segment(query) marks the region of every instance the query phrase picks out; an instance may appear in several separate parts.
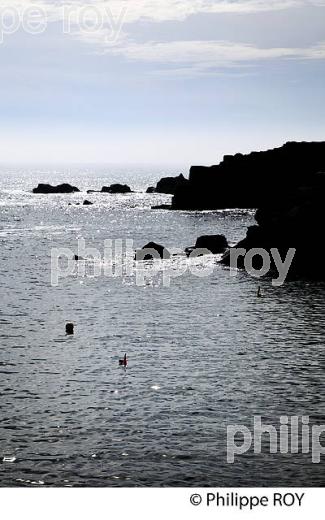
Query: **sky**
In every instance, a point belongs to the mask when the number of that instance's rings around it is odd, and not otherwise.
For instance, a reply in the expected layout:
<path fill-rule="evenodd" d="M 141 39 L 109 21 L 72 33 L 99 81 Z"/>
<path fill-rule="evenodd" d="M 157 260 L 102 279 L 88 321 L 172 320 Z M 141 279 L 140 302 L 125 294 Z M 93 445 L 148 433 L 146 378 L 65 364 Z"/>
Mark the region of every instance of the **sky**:
<path fill-rule="evenodd" d="M 271 148 L 290 140 L 324 140 L 325 133 L 325 0 L 84 0 L 0 0 L 0 163 L 23 163 L 216 164 L 224 154 Z"/>

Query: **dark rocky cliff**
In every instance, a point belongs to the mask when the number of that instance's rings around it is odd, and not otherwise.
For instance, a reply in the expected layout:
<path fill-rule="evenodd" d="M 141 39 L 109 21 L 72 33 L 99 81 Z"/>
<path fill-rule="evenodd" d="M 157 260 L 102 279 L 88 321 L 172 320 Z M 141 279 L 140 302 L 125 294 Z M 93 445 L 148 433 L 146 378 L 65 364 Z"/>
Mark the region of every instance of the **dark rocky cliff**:
<path fill-rule="evenodd" d="M 295 255 L 289 271 L 289 278 L 303 278 L 325 280 L 324 259 L 322 242 L 325 220 L 324 215 L 325 173 L 320 173 L 310 176 L 308 185 L 293 188 L 288 192 L 279 193 L 275 199 L 269 201 L 258 209 L 255 216 L 257 225 L 248 228 L 246 237 L 234 247 L 242 248 L 247 251 L 257 248 L 261 248 L 269 252 L 273 248 L 278 250 L 283 261 L 291 248 L 295 250 Z M 230 252 L 227 252 L 221 262 L 226 265 L 230 265 Z M 243 268 L 243 256 L 239 260 L 238 268 Z M 257 255 L 255 267 L 260 270 L 259 259 Z"/>
<path fill-rule="evenodd" d="M 297 187 L 306 187 L 314 184 L 314 175 L 325 170 L 325 142 L 289 142 L 279 148 L 260 152 L 253 152 L 247 155 L 239 154 L 224 157 L 223 161 L 218 165 L 209 167 L 193 166 L 190 171 L 189 181 L 177 187 L 172 204 L 173 209 L 197 210 L 210 209 L 239 208 L 259 208 L 275 201 L 279 196 L 284 197 Z"/>

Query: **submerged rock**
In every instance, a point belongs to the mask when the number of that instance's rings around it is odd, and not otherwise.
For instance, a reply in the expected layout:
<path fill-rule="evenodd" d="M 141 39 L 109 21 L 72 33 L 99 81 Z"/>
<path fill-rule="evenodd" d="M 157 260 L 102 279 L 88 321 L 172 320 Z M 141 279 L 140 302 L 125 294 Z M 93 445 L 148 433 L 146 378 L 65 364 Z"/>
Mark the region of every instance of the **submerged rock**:
<path fill-rule="evenodd" d="M 76 192 L 80 192 L 80 190 L 76 187 L 72 186 L 69 184 L 63 183 L 63 184 L 56 186 L 52 186 L 49 184 L 39 184 L 38 187 L 33 189 L 33 193 L 36 194 L 67 194 Z"/>
<path fill-rule="evenodd" d="M 135 260 L 140 261 L 156 259 L 160 258 L 163 259 L 169 259 L 171 255 L 169 251 L 163 246 L 159 244 L 152 242 L 147 243 L 142 249 L 139 249 L 136 251 Z"/>

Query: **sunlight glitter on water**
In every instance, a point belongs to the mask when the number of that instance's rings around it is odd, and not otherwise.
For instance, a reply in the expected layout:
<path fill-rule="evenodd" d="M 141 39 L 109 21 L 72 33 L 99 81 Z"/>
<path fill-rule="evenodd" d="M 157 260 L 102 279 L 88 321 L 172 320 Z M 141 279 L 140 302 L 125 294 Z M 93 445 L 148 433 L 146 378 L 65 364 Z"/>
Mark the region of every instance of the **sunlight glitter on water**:
<path fill-rule="evenodd" d="M 188 273 L 174 279 L 168 288 L 160 283 L 155 269 L 142 288 L 128 277 L 67 278 L 55 288 L 50 285 L 50 251 L 52 247 L 75 247 L 78 236 L 82 236 L 90 247 L 102 248 L 105 239 L 133 239 L 135 249 L 153 240 L 168 247 L 183 248 L 193 245 L 199 235 L 223 233 L 232 244 L 240 239 L 254 220 L 251 212 L 174 212 L 150 210 L 151 205 L 170 201 L 170 196 L 146 195 L 144 190 L 163 175 L 164 171 L 142 172 L 141 182 L 129 172 L 124 179 L 119 171 L 109 175 L 102 171 L 86 176 L 80 171 L 68 177 L 59 173 L 54 181 L 67 180 L 83 189 L 77 196 L 37 197 L 29 193 L 37 183 L 54 179 L 52 172 L 24 175 L 20 170 L 16 177 L 0 176 L 0 263 L 1 267 L 0 332 L 0 399 L 2 410 L 0 430 L 0 459 L 16 456 L 15 462 L 0 463 L 0 485 L 95 486 L 161 486 L 170 483 L 175 486 L 260 485 L 324 485 L 324 475 L 321 467 L 310 463 L 304 456 L 271 458 L 266 454 L 256 457 L 248 454 L 232 469 L 225 461 L 226 428 L 228 424 L 249 424 L 254 414 L 266 416 L 269 424 L 277 424 L 280 415 L 308 415 L 318 422 L 325 416 L 323 403 L 325 354 L 324 339 L 324 284 L 295 282 L 274 289 L 266 278 L 261 281 L 264 299 L 256 303 L 257 281 L 240 272 L 234 280 L 211 256 L 196 261 L 214 268 L 211 276 L 199 278 Z M 93 196 L 95 204 L 85 210 L 67 203 L 84 200 L 87 189 L 109 184 L 118 177 L 142 192 L 128 197 Z M 76 336 L 67 339 L 64 331 L 67 320 L 76 324 Z M 120 369 L 117 362 L 126 351 L 129 359 L 128 370 Z M 167 265 L 177 267 L 184 259 L 172 258 Z M 10 193 L 10 182 L 17 191 Z"/>

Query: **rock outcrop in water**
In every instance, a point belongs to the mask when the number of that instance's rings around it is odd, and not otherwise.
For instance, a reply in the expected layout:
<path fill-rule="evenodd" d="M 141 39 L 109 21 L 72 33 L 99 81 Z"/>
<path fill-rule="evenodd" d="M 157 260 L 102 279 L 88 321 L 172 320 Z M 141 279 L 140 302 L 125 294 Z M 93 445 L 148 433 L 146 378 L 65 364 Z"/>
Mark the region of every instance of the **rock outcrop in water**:
<path fill-rule="evenodd" d="M 172 209 L 193 210 L 236 208 L 259 208 L 277 200 L 279 194 L 291 193 L 292 189 L 309 185 L 316 174 L 321 171 L 325 171 L 325 142 L 289 142 L 281 147 L 271 150 L 246 154 L 238 154 L 231 156 L 225 156 L 223 160 L 219 165 L 209 167 L 193 166 L 190 171 L 189 181 L 177 187 L 172 203 Z"/>
<path fill-rule="evenodd" d="M 207 236 L 202 236 L 197 239 L 195 246 L 191 248 L 187 248 L 186 253 L 188 254 L 197 249 L 206 250 L 208 255 L 208 253 L 217 254 L 223 254 L 228 247 L 228 243 L 226 237 L 223 235 L 205 235 Z"/>
<path fill-rule="evenodd" d="M 158 258 L 165 259 L 169 259 L 170 257 L 170 252 L 163 246 L 159 244 L 152 242 L 147 243 L 142 249 L 139 249 L 136 251 L 135 260 L 140 261 L 149 260 Z"/>
<path fill-rule="evenodd" d="M 101 193 L 120 194 L 132 193 L 132 192 L 131 188 L 127 185 L 117 184 L 112 184 L 112 185 L 108 187 L 104 186 L 102 187 L 101 192 Z"/>
<path fill-rule="evenodd" d="M 39 184 L 38 187 L 33 189 L 33 193 L 36 194 L 68 194 L 81 191 L 76 187 L 72 186 L 69 184 L 63 183 L 63 184 L 56 186 L 52 186 L 49 184 Z"/>
<path fill-rule="evenodd" d="M 248 228 L 246 237 L 234 247 L 248 250 L 256 248 L 262 248 L 269 252 L 274 248 L 278 250 L 283 262 L 291 248 L 296 250 L 289 272 L 289 278 L 325 279 L 325 274 L 323 254 L 320 249 L 325 222 L 323 206 L 325 195 L 325 172 L 306 176 L 306 184 L 288 191 L 279 192 L 275 198 L 257 210 L 255 217 L 257 225 Z M 255 256 L 253 264 L 254 269 L 261 269 L 261 257 Z M 225 265 L 230 265 L 230 252 L 227 252 L 221 262 Z M 244 257 L 240 256 L 238 260 L 238 268 L 244 268 Z M 271 267 L 275 267 L 273 259 Z"/>
<path fill-rule="evenodd" d="M 184 187 L 190 182 L 181 174 L 176 177 L 167 177 L 163 178 L 157 183 L 156 187 L 150 187 L 147 189 L 147 193 L 154 193 L 169 194 L 174 195 L 177 189 Z"/>

